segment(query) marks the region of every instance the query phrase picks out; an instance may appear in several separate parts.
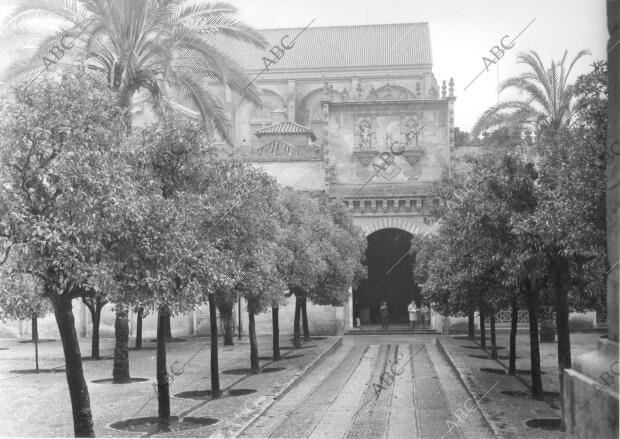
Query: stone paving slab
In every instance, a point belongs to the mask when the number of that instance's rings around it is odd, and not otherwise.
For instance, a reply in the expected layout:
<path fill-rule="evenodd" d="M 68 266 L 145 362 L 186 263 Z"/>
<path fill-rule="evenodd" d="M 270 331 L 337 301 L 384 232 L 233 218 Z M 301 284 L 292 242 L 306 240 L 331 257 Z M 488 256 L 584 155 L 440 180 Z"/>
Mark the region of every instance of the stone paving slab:
<path fill-rule="evenodd" d="M 279 367 L 286 366 L 286 370 L 278 372 L 247 376 L 241 381 L 235 384 L 234 388 L 249 388 L 258 390 L 255 394 L 234 398 L 228 398 L 212 401 L 185 415 L 215 417 L 223 421 L 213 426 L 179 433 L 174 435 L 166 434 L 167 437 L 236 437 L 246 428 L 250 425 L 280 398 L 281 398 L 322 360 L 342 343 L 340 337 L 332 337 L 320 344 L 314 341 L 310 342 L 308 349 L 294 350 L 294 354 L 303 353 L 303 355 L 287 361 L 284 357 L 282 361 L 268 366 Z"/>
<path fill-rule="evenodd" d="M 318 421 L 324 413 L 330 406 L 336 398 L 342 387 L 357 367 L 365 350 L 356 346 L 327 379 L 320 383 L 316 390 L 312 392 L 304 402 L 298 407 L 291 414 L 269 437 L 305 437 L 309 436 Z"/>
<path fill-rule="evenodd" d="M 459 438 L 484 439 L 494 437 L 478 411 L 470 414 L 466 424 L 451 431 L 447 422 L 451 419 L 453 411 L 460 407 L 469 395 L 444 358 L 434 346 L 434 339 L 394 336 L 368 339 L 357 336 L 346 336 L 344 342 L 344 347 L 328 358 L 320 368 L 305 377 L 309 380 L 277 402 L 253 425 L 242 433 L 242 437 L 290 437 L 371 439 L 376 438 Z"/>
<path fill-rule="evenodd" d="M 447 336 L 438 337 L 438 346 L 445 354 L 457 374 L 479 406 L 493 429 L 496 436 L 502 438 L 561 438 L 565 437 L 564 433 L 530 428 L 525 423 L 528 419 L 543 418 L 559 418 L 559 412 L 553 409 L 543 401 L 536 400 L 526 397 L 521 398 L 507 395 L 501 392 L 514 391 L 529 392 L 528 388 L 516 377 L 485 372 L 479 369 L 484 368 L 501 368 L 500 364 L 491 359 L 475 358 L 470 355 L 479 355 L 484 356 L 485 352 L 474 342 Z M 523 355 L 520 351 L 519 356 Z"/>
<path fill-rule="evenodd" d="M 417 417 L 412 415 L 416 412 L 414 400 L 414 395 L 413 370 L 408 364 L 406 368 L 401 367 L 395 370 L 397 373 L 394 384 L 394 389 L 390 405 L 390 411 L 391 415 L 388 419 L 387 432 L 387 437 L 396 438 L 406 437 L 411 438 L 419 436 L 419 426 L 417 421 Z M 402 354 L 399 361 L 402 365 L 406 362 L 411 363 L 414 352 L 411 345 L 399 345 L 399 355 Z"/>
<path fill-rule="evenodd" d="M 336 368 L 340 367 L 344 359 L 349 353 L 350 349 L 346 348 L 338 348 L 328 355 L 294 387 L 283 397 L 276 400 L 273 405 L 268 411 L 258 418 L 240 434 L 240 437 L 269 437 L 276 428 L 281 424 L 294 412 L 298 405 L 304 402 L 316 389 L 323 381 L 328 376 L 334 372 Z"/>
<path fill-rule="evenodd" d="M 446 439 L 452 432 L 458 430 L 460 437 L 475 438 L 485 439 L 494 437 L 492 430 L 476 409 L 478 408 L 471 404 L 470 395 L 459 380 L 453 369 L 446 360 L 444 355 L 439 351 L 436 345 L 426 345 L 426 349 L 440 384 L 452 417 L 444 420 L 444 424 L 435 426 L 436 436 L 440 439 Z"/>
<path fill-rule="evenodd" d="M 19 343 L 13 339 L 0 339 L 0 347 L 10 348 L 0 351 L 0 408 L 4 415 L 0 430 L 0 436 L 43 437 L 73 437 L 73 430 L 70 401 L 65 373 L 15 374 L 9 370 L 34 368 L 34 347 L 28 343 Z M 111 377 L 113 360 L 84 361 L 83 365 L 90 395 L 96 436 L 135 437 L 139 434 L 110 429 L 108 424 L 127 418 L 157 415 L 157 403 L 153 389 L 155 370 L 155 349 L 148 349 L 140 351 L 130 351 L 130 376 L 143 377 L 148 381 L 122 385 L 96 384 L 92 380 Z M 221 373 L 228 369 L 249 368 L 249 344 L 244 336 L 244 341 L 233 346 L 219 346 L 220 383 L 223 389 L 242 379 L 237 388 L 250 387 L 257 390 L 251 403 L 247 404 L 248 413 L 254 416 L 261 410 L 261 399 L 273 402 L 273 396 L 282 393 L 298 381 L 314 361 L 340 341 L 341 337 L 331 337 L 306 343 L 303 349 L 288 352 L 282 349 L 285 359 L 273 365 L 263 360 L 260 366 L 285 367 L 283 371 L 251 377 L 244 383 L 243 376 Z M 210 342 L 208 337 L 189 338 L 187 342 L 167 343 L 168 368 L 176 361 L 176 370 L 194 355 L 182 374 L 176 377 L 170 388 L 171 396 L 183 391 L 210 389 Z M 204 404 L 198 409 L 192 410 L 200 401 L 171 397 L 171 414 L 185 413 L 191 416 L 209 416 L 222 419 L 243 410 L 244 401 L 239 397 L 222 399 L 219 408 L 211 407 L 215 401 Z M 65 367 L 60 341 L 40 344 L 40 367 Z M 271 336 L 259 337 L 259 356 L 271 356 Z M 101 339 L 101 356 L 112 356 L 114 339 Z M 90 354 L 90 339 L 83 339 L 80 344 L 82 353 Z M 203 436 L 200 430 L 189 430 L 177 434 L 185 436 Z M 288 337 L 281 337 L 280 346 L 291 346 Z M 153 347 L 154 343 L 145 342 L 144 347 Z"/>
<path fill-rule="evenodd" d="M 345 436 L 358 409 L 358 402 L 362 400 L 366 388 L 369 384 L 368 379 L 372 374 L 372 370 L 374 366 L 379 347 L 375 345 L 368 347 L 361 359 L 360 363 L 343 387 L 340 393 L 326 412 L 310 436 L 313 439 L 319 439 L 329 437 L 335 437 L 340 438 Z"/>

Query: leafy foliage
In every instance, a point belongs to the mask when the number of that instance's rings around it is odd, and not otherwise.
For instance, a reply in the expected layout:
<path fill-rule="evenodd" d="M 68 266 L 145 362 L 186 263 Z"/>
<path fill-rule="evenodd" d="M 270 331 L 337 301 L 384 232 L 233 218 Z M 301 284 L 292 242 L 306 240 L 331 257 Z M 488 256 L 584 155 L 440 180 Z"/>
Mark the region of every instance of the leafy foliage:
<path fill-rule="evenodd" d="M 78 73 L 58 81 L 51 78 L 45 83 L 15 89 L 15 100 L 8 103 L 1 127 L 0 154 L 1 159 L 0 176 L 2 187 L 0 191 L 0 226 L 2 234 L 12 245 L 16 271 L 33 275 L 44 283 L 43 295 L 50 297 L 60 294 L 78 295 L 80 286 L 87 284 L 96 290 L 101 281 L 107 277 L 104 253 L 110 242 L 110 231 L 122 218 L 125 204 L 133 197 L 129 169 L 124 159 L 123 138 L 125 130 L 124 113 L 115 103 L 114 94 L 100 79 L 91 74 Z"/>

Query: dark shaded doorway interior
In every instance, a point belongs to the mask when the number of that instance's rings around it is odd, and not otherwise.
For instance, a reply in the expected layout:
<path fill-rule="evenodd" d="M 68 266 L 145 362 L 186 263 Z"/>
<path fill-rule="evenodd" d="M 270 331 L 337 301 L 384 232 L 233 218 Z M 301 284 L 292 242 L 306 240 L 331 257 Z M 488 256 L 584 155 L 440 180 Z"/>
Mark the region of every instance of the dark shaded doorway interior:
<path fill-rule="evenodd" d="M 353 291 L 353 304 L 354 318 L 359 318 L 362 324 L 381 324 L 380 307 L 383 300 L 387 300 L 388 306 L 390 323 L 408 323 L 408 305 L 414 298 L 419 302 L 419 290 L 413 276 L 413 267 L 415 256 L 407 253 L 410 249 L 412 235 L 402 230 L 396 229 L 383 229 L 369 235 L 366 256 L 366 264 L 368 268 L 368 278 L 360 284 L 358 288 Z"/>

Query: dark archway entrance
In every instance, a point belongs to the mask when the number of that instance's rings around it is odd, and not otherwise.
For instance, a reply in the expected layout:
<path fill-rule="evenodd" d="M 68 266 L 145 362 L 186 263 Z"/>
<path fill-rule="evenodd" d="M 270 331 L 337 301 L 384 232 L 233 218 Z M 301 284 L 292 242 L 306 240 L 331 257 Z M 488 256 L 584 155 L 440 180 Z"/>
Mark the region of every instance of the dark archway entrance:
<path fill-rule="evenodd" d="M 408 304 L 415 298 L 419 301 L 419 288 L 414 280 L 413 273 L 414 255 L 406 254 L 410 250 L 412 234 L 398 229 L 383 229 L 369 235 L 366 256 L 366 264 L 368 268 L 368 279 L 362 282 L 358 288 L 353 291 L 354 318 L 360 318 L 361 324 L 379 324 L 381 320 L 379 310 L 382 301 L 386 300 L 388 304 L 390 323 L 408 323 Z"/>

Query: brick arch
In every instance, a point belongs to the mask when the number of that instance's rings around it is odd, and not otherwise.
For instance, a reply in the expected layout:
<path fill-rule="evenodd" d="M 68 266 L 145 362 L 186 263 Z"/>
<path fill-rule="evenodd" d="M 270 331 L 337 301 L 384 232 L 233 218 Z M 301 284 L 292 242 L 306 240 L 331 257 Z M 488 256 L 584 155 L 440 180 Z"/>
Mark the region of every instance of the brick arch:
<path fill-rule="evenodd" d="M 367 236 L 379 230 L 391 228 L 403 230 L 412 234 L 412 235 L 419 234 L 425 234 L 429 232 L 429 228 L 426 226 L 417 224 L 412 220 L 400 218 L 383 218 L 361 227 L 365 234 Z"/>

